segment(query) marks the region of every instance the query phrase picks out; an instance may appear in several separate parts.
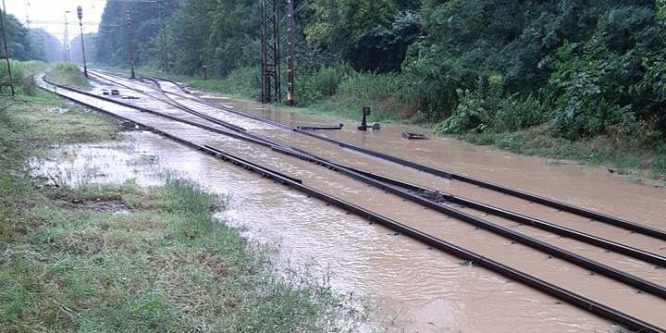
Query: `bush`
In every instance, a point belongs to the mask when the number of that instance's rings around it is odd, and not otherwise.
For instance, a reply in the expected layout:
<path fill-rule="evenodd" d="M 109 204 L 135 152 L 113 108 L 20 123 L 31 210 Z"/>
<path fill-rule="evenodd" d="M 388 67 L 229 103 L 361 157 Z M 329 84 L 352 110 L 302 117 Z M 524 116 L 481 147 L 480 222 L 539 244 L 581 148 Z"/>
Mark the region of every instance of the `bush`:
<path fill-rule="evenodd" d="M 59 63 L 47 73 L 49 78 L 57 83 L 77 87 L 84 89 L 89 89 L 92 87 L 84 75 L 75 64 L 69 63 Z"/>
<path fill-rule="evenodd" d="M 555 100 L 555 116 L 554 121 L 555 127 L 565 137 L 571 139 L 601 135 L 631 134 L 637 127 L 637 122 L 631 104 L 622 104 L 622 98 L 626 88 L 618 85 L 618 77 L 626 73 L 631 65 L 630 59 L 626 56 L 620 56 L 607 52 L 604 57 L 593 56 L 594 50 L 588 50 L 581 56 L 576 55 L 572 47 L 567 44 L 562 47 L 558 53 L 558 62 L 557 69 L 551 76 L 549 86 L 558 96 Z"/>
<path fill-rule="evenodd" d="M 348 77 L 353 70 L 348 64 L 335 64 L 332 66 L 322 66 L 319 71 L 313 74 L 307 75 L 299 75 L 296 79 L 298 83 L 296 94 L 300 102 L 307 105 L 308 104 L 328 98 L 336 94 L 340 85 L 344 79 Z"/>
<path fill-rule="evenodd" d="M 23 62 L 19 61 L 11 61 L 12 80 L 15 86 L 15 91 L 22 92 L 27 95 L 34 95 L 36 91 L 36 84 L 33 79 L 33 75 L 46 69 L 46 64 L 39 61 L 27 61 Z M 0 63 L 0 82 L 4 83 L 8 83 L 8 73 L 5 60 Z"/>
<path fill-rule="evenodd" d="M 539 125 L 543 123 L 549 111 L 546 105 L 542 101 L 542 97 L 530 95 L 522 98 L 519 94 L 515 94 L 508 97 L 502 101 L 499 110 L 496 112 L 492 127 L 498 132 L 507 131 L 514 131 Z"/>
<path fill-rule="evenodd" d="M 462 134 L 470 131 L 480 133 L 485 131 L 491 124 L 492 114 L 494 111 L 485 98 L 482 91 L 477 90 L 472 92 L 465 90 L 458 89 L 457 93 L 460 101 L 453 114 L 448 118 L 442 122 L 438 123 L 434 128 L 435 133 Z"/>
<path fill-rule="evenodd" d="M 253 98 L 259 98 L 261 90 L 261 86 L 260 71 L 258 67 L 243 67 L 231 71 L 223 81 L 219 90 L 233 94 Z M 214 82 L 212 81 L 202 81 L 203 86 L 208 82 Z"/>
<path fill-rule="evenodd" d="M 474 91 L 457 89 L 459 102 L 451 117 L 437 124 L 433 130 L 437 133 L 462 134 L 469 132 L 482 133 L 487 131 L 496 132 L 514 131 L 538 125 L 543 123 L 547 110 L 546 106 L 541 102 L 541 98 L 530 95 L 523 97 L 518 94 L 504 96 L 504 79 L 498 75 L 492 75 L 488 79 L 478 78 L 477 86 Z"/>
<path fill-rule="evenodd" d="M 10 61 L 11 67 L 12 80 L 16 88 L 17 87 L 21 87 L 25 76 L 22 63 L 15 61 Z M 0 82 L 3 84 L 9 84 L 9 75 L 6 64 L 5 60 L 0 61 Z M 3 90 L 5 89 L 3 86 Z"/>

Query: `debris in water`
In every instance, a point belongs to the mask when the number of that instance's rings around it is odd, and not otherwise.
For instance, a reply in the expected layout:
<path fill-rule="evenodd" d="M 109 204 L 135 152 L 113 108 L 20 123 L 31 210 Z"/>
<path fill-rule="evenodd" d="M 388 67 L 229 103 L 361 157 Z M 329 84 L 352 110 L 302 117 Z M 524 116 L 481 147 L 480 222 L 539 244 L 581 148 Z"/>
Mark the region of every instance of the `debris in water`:
<path fill-rule="evenodd" d="M 427 140 L 428 138 L 428 136 L 424 134 L 413 133 L 409 132 L 403 132 L 402 135 L 403 138 L 410 140 Z"/>
<path fill-rule="evenodd" d="M 343 128 L 344 124 L 340 123 L 339 124 L 333 125 L 309 125 L 297 126 L 297 129 L 302 130 L 339 130 Z"/>

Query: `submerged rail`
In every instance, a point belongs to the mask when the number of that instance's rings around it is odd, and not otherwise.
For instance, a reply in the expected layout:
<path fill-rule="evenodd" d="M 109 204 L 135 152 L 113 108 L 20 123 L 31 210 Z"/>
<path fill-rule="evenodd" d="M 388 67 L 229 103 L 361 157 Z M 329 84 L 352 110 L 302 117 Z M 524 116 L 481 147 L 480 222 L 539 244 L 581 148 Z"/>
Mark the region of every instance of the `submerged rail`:
<path fill-rule="evenodd" d="M 615 322 L 630 329 L 642 332 L 658 333 L 666 332 L 663 328 L 658 327 L 622 312 L 520 271 L 428 234 L 351 203 L 304 185 L 299 180 L 225 152 L 217 148 L 209 146 L 202 146 L 169 133 L 164 132 L 148 124 L 141 123 L 118 115 L 93 105 L 87 104 L 72 97 L 60 94 L 64 97 L 97 110 L 137 124 L 145 128 L 220 159 L 229 162 L 298 190 L 369 220 L 378 223 L 428 245 L 474 263 L 476 265 L 482 267 L 511 279 L 522 283 L 590 312 Z M 88 95 L 74 88 L 48 82 L 49 84 L 84 95 Z M 105 100 L 99 96 L 94 97 Z"/>
<path fill-rule="evenodd" d="M 645 261 L 662 267 L 666 266 L 666 258 L 661 256 L 625 245 L 554 224 L 534 218 L 474 201 L 461 197 L 435 191 L 411 184 L 412 191 L 437 193 L 448 201 L 464 205 L 469 208 L 474 209 L 547 231 L 562 236 L 567 237 Z M 313 158 L 312 159 L 300 154 L 296 157 L 320 164 L 324 163 L 331 163 L 338 167 L 360 173 L 373 179 L 381 178 L 384 182 L 405 184 L 403 182 L 379 176 L 336 163 L 331 162 L 315 156 L 308 152 L 290 147 L 292 151 L 288 153 L 293 155 L 295 150 Z M 283 146 L 282 144 L 250 133 L 241 128 L 243 136 L 231 133 L 220 133 L 239 139 L 250 138 L 252 142 L 271 147 Z M 202 113 L 185 106 L 169 97 L 163 92 L 168 101 L 162 101 L 189 113 L 201 117 Z M 216 123 L 217 119 L 204 114 L 203 119 Z M 111 98 L 111 101 L 132 107 L 132 104 L 120 102 Z M 161 89 L 160 81 L 148 78 L 157 85 Z M 136 90 L 136 89 L 115 81 L 113 81 L 129 89 Z M 165 116 L 176 120 L 181 119 L 166 115 Z M 205 125 L 196 124 L 196 126 L 205 128 Z M 158 115 L 164 114 L 145 110 Z M 665 292 L 662 287 L 660 293 Z M 225 122 L 224 125 L 232 125 Z M 447 215 L 451 216 L 451 211 Z"/>
<path fill-rule="evenodd" d="M 587 209 L 524 191 L 507 187 L 502 185 L 461 174 L 429 166 L 392 155 L 369 149 L 342 141 L 306 131 L 248 113 L 198 99 L 198 102 L 208 106 L 239 115 L 316 138 L 349 149 L 368 155 L 389 161 L 437 176 L 460 181 L 516 197 L 580 216 L 662 240 L 666 240 L 666 231 Z M 182 87 L 171 80 L 159 78 L 159 80 L 170 82 L 177 86 Z M 153 81 L 160 87 L 159 81 L 153 78 L 142 77 Z"/>
<path fill-rule="evenodd" d="M 247 140 L 299 158 L 307 161 L 326 166 L 353 178 L 391 192 L 402 197 L 463 221 L 557 257 L 574 264 L 651 293 L 662 298 L 666 298 L 666 288 L 657 284 L 642 279 L 568 251 L 514 231 L 510 229 L 462 212 L 451 207 L 409 192 L 386 185 L 402 182 L 384 177 L 378 176 L 336 163 L 330 162 L 299 149 L 285 146 L 278 142 L 251 134 L 243 130 L 241 135 L 223 132 L 218 133 L 228 135 L 238 139 Z M 562 227 L 543 221 L 469 200 L 464 198 L 447 195 L 448 199 L 455 201 L 468 207 L 486 212 L 518 222 L 527 224 L 559 235 L 568 237 L 659 265 L 664 266 L 666 259 L 661 256 L 580 232 Z M 427 192 L 431 190 L 411 184 L 411 191 Z M 202 114 L 182 105 L 181 110 L 197 115 Z M 115 103 L 131 107 L 131 104 L 112 99 L 101 97 Z M 177 101 L 173 101 L 176 107 L 180 105 Z M 382 177 L 382 182 L 376 179 Z M 152 112 L 158 115 L 163 113 Z M 123 85 L 129 89 L 133 88 Z"/>

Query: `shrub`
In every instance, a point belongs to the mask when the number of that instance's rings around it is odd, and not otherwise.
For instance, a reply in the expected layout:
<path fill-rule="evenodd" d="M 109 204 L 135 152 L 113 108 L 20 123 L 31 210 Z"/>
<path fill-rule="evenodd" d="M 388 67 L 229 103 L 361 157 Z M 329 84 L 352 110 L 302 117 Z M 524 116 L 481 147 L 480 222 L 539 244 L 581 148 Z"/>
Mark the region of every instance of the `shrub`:
<path fill-rule="evenodd" d="M 308 75 L 304 74 L 300 75 L 296 78 L 298 86 L 296 88 L 296 95 L 300 102 L 306 105 L 316 101 L 320 101 L 324 99 L 335 95 L 338 91 L 340 85 L 344 79 L 348 77 L 353 70 L 348 64 L 335 64 L 331 66 L 323 66 L 317 72 Z"/>
<path fill-rule="evenodd" d="M 16 87 L 21 87 L 25 76 L 24 70 L 21 62 L 11 61 L 11 67 L 12 81 Z M 6 63 L 3 59 L 0 63 L 0 80 L 3 84 L 7 84 L 9 81 L 9 74 L 7 68 Z"/>
<path fill-rule="evenodd" d="M 504 79 L 498 75 L 493 75 L 486 79 L 480 77 L 477 82 L 477 86 L 474 91 L 458 89 L 457 94 L 459 102 L 453 113 L 450 117 L 436 125 L 434 129 L 436 133 L 462 134 L 468 132 L 482 133 L 488 131 L 496 132 L 513 131 L 535 126 L 543 123 L 547 109 L 541 98 L 530 95 L 523 97 L 518 94 L 504 96 Z"/>
<path fill-rule="evenodd" d="M 502 101 L 500 107 L 497 111 L 493 123 L 493 128 L 497 131 L 514 131 L 542 124 L 549 111 L 545 104 L 541 102 L 542 98 L 531 95 L 522 98 L 519 94 L 515 94 L 508 97 Z"/>
<path fill-rule="evenodd" d="M 555 100 L 555 116 L 554 121 L 555 127 L 565 138 L 574 139 L 598 135 L 613 134 L 630 134 L 637 128 L 637 122 L 631 104 L 620 103 L 625 88 L 618 86 L 618 77 L 627 72 L 630 61 L 624 56 L 620 56 L 609 53 L 602 57 L 592 57 L 592 53 L 578 57 L 570 45 L 564 45 L 558 53 L 558 62 L 557 69 L 551 76 L 549 86 L 558 96 Z"/>
<path fill-rule="evenodd" d="M 434 130 L 437 133 L 460 134 L 470 131 L 480 133 L 485 131 L 487 127 L 491 124 L 492 110 L 489 110 L 487 101 L 485 100 L 482 92 L 478 90 L 472 92 L 465 90 L 458 89 L 457 93 L 460 101 L 453 114 L 445 120 L 435 125 Z"/>

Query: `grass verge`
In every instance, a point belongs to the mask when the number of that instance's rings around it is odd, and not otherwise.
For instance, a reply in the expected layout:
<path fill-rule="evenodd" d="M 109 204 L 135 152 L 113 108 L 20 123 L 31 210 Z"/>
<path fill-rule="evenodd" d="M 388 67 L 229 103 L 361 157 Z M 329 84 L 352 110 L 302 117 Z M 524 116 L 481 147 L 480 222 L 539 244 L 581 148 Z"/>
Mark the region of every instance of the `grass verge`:
<path fill-rule="evenodd" d="M 584 165 L 605 167 L 611 172 L 626 175 L 632 175 L 666 181 L 666 145 L 655 147 L 645 148 L 627 139 L 615 139 L 605 136 L 599 136 L 584 140 L 572 141 L 549 134 L 548 126 L 544 125 L 520 131 L 504 133 L 473 133 L 457 136 L 459 139 L 479 145 L 491 145 L 503 150 L 525 155 L 575 161 Z"/>
<path fill-rule="evenodd" d="M 75 64 L 69 63 L 59 63 L 50 69 L 47 73 L 47 77 L 52 81 L 59 84 L 73 86 L 85 90 L 89 90 L 93 87 L 88 81 L 84 75 Z"/>
<path fill-rule="evenodd" d="M 141 188 L 132 182 L 116 185 L 92 185 L 74 188 L 65 186 L 49 187 L 32 178 L 24 166 L 28 157 L 52 145 L 107 140 L 116 136 L 117 124 L 112 120 L 85 112 L 44 93 L 37 93 L 35 97 L 22 96 L 20 102 L 0 98 L 0 265 L 0 332 L 67 331 L 114 332 L 120 331 L 283 332 L 322 332 L 339 331 L 348 318 L 332 289 L 311 276 L 285 277 L 276 273 L 264 249 L 246 243 L 236 230 L 214 221 L 211 212 L 224 207 L 224 202 L 190 182 L 171 178 L 164 186 Z M 50 112 L 56 109 L 68 108 L 66 112 Z"/>

